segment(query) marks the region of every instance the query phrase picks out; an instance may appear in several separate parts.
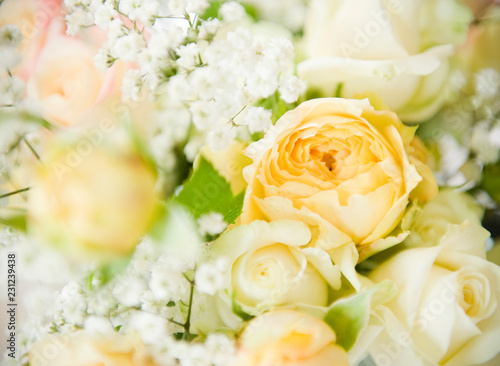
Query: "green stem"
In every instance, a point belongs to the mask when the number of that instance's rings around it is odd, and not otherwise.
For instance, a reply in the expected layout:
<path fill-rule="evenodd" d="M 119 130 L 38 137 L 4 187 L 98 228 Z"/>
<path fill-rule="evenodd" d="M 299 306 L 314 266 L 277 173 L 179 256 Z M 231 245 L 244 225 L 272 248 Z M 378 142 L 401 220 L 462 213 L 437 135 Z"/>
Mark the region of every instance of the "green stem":
<path fill-rule="evenodd" d="M 194 280 L 190 280 L 187 276 L 185 276 L 188 281 L 189 281 L 190 285 L 190 293 L 188 307 L 188 311 L 187 315 L 186 320 L 183 326 L 184 328 L 184 333 L 183 337 L 186 341 L 190 341 L 191 339 L 190 329 L 191 323 L 191 318 L 193 301 L 194 293 L 194 287 L 195 285 Z"/>
<path fill-rule="evenodd" d="M 41 159 L 37 152 L 36 152 L 32 146 L 28 141 L 24 135 L 22 138 L 30 150 L 34 155 L 37 159 L 39 161 L 41 161 Z"/>
<path fill-rule="evenodd" d="M 0 195 L 0 199 L 11 196 L 16 194 L 21 193 L 28 191 L 31 187 L 28 187 L 24 188 L 14 191 Z"/>

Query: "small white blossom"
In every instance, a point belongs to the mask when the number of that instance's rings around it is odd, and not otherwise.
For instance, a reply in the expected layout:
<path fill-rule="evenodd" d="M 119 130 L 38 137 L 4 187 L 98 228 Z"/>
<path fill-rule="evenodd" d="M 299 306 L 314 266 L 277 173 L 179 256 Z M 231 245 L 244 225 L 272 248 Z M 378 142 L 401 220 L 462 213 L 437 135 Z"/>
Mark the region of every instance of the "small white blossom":
<path fill-rule="evenodd" d="M 233 126 L 229 125 L 216 128 L 207 133 L 207 140 L 209 147 L 213 150 L 221 150 L 227 148 L 236 137 L 237 136 L 236 129 L 231 127 Z"/>
<path fill-rule="evenodd" d="M 124 97 L 129 98 L 134 101 L 138 100 L 139 93 L 143 84 L 142 76 L 140 71 L 136 69 L 128 69 L 123 78 L 121 90 Z"/>
<path fill-rule="evenodd" d="M 199 37 L 203 39 L 208 39 L 214 36 L 222 25 L 219 19 L 213 18 L 215 19 L 210 19 L 206 21 L 203 21 L 201 25 L 199 27 Z"/>
<path fill-rule="evenodd" d="M 0 79 L 0 106 L 5 105 L 12 105 L 17 103 L 21 101 L 23 96 L 25 86 L 23 81 L 17 77 L 4 77 Z"/>
<path fill-rule="evenodd" d="M 475 80 L 476 90 L 478 95 L 483 98 L 490 98 L 498 95 L 500 86 L 500 73 L 496 70 L 491 68 L 487 68 L 479 71 L 475 76 Z"/>
<path fill-rule="evenodd" d="M 111 53 L 113 57 L 121 59 L 125 61 L 136 61 L 137 57 L 140 52 L 146 45 L 143 36 L 136 32 L 130 32 L 129 34 L 120 37 L 112 44 L 111 49 Z"/>
<path fill-rule="evenodd" d="M 281 99 L 288 103 L 292 103 L 296 101 L 299 97 L 301 93 L 305 90 L 305 83 L 300 79 L 293 75 L 286 75 L 281 77 L 279 81 L 279 85 L 278 89 L 280 93 Z"/>
<path fill-rule="evenodd" d="M 173 256 L 162 256 L 160 261 L 153 267 L 151 274 L 151 278 L 149 282 L 149 287 L 157 299 L 177 301 L 185 297 L 188 292 L 189 283 L 188 283 L 183 274 L 187 269 L 181 259 Z"/>
<path fill-rule="evenodd" d="M 90 316 L 85 319 L 84 326 L 85 330 L 91 333 L 96 334 L 102 335 L 111 334 L 114 332 L 113 327 L 109 319 L 101 316 Z"/>
<path fill-rule="evenodd" d="M 248 126 L 250 133 L 265 132 L 271 127 L 272 123 L 271 117 L 272 115 L 271 111 L 261 107 L 250 107 L 247 111 L 244 118 L 243 123 L 244 125 Z"/>
<path fill-rule="evenodd" d="M 0 55 L 1 53 L 0 62 L 0 70 L 3 69 L 12 69 L 18 64 L 21 62 L 22 58 L 21 54 L 15 49 L 11 47 L 0 47 Z"/>
<path fill-rule="evenodd" d="M 107 29 L 110 25 L 112 20 L 118 15 L 111 1 L 107 0 L 104 4 L 99 5 L 96 10 L 94 16 L 95 24 L 99 27 L 103 29 Z"/>
<path fill-rule="evenodd" d="M 238 3 L 234 1 L 224 3 L 219 10 L 219 14 L 223 19 L 224 21 L 229 22 L 236 22 L 241 20 L 246 14 L 244 7 Z"/>
<path fill-rule="evenodd" d="M 86 316 L 87 304 L 81 285 L 77 282 L 73 281 L 67 284 L 62 290 L 56 301 L 63 317 L 66 323 L 77 324 L 83 324 Z"/>
<path fill-rule="evenodd" d="M 219 258 L 218 263 L 204 263 L 200 265 L 195 274 L 195 280 L 197 287 L 197 292 L 213 295 L 224 287 L 224 273 L 227 268 L 227 262 L 223 258 Z"/>
<path fill-rule="evenodd" d="M 201 235 L 215 235 L 219 234 L 226 229 L 228 224 L 224 221 L 223 215 L 217 212 L 212 212 L 202 215 L 198 220 L 199 230 Z"/>
<path fill-rule="evenodd" d="M 210 358 L 212 363 L 217 366 L 227 365 L 230 364 L 234 357 L 236 350 L 235 341 L 222 334 L 209 334 L 205 342 L 205 346 L 209 352 L 208 353 L 208 358 Z"/>
<path fill-rule="evenodd" d="M 23 38 L 22 34 L 19 28 L 15 25 L 6 25 L 0 28 L 0 46 L 5 47 L 15 48 L 22 42 Z"/>
<path fill-rule="evenodd" d="M 158 12 L 160 5 L 158 0 L 120 0 L 119 5 L 119 10 L 128 16 L 130 20 L 134 21 L 137 20 L 144 24 L 151 25 L 153 21 L 158 14 Z"/>
<path fill-rule="evenodd" d="M 206 0 L 189 0 L 187 3 L 186 9 L 188 12 L 200 14 L 202 12 L 209 6 L 209 2 Z"/>
<path fill-rule="evenodd" d="M 495 126 L 490 126 L 490 122 L 484 121 L 478 123 L 473 127 L 470 139 L 470 148 L 475 152 L 478 159 L 485 164 L 491 164 L 498 161 L 500 154 L 500 123 L 495 124 Z"/>
<path fill-rule="evenodd" d="M 75 36 L 83 27 L 92 25 L 94 21 L 94 18 L 89 12 L 82 8 L 75 8 L 72 12 L 66 15 L 65 20 L 66 18 L 67 28 L 66 33 L 71 36 Z"/>
<path fill-rule="evenodd" d="M 155 344 L 162 343 L 164 339 L 168 337 L 166 320 L 160 316 L 142 311 L 136 311 L 130 316 L 129 321 L 126 327 L 126 331 L 137 331 L 140 335 L 145 344 Z"/>
<path fill-rule="evenodd" d="M 93 60 L 95 64 L 100 70 L 105 71 L 110 65 L 113 59 L 109 53 L 109 50 L 108 50 L 104 48 L 100 48 L 94 56 Z"/>
<path fill-rule="evenodd" d="M 145 290 L 146 292 L 147 286 L 145 282 L 139 278 L 133 277 L 117 277 L 117 283 L 114 287 L 112 292 L 115 298 L 123 305 L 129 307 L 136 306 L 140 305 L 140 297 Z"/>
<path fill-rule="evenodd" d="M 188 70 L 193 69 L 195 65 L 199 62 L 199 46 L 195 43 L 190 43 L 179 47 L 176 51 L 180 58 L 176 61 L 178 65 Z"/>

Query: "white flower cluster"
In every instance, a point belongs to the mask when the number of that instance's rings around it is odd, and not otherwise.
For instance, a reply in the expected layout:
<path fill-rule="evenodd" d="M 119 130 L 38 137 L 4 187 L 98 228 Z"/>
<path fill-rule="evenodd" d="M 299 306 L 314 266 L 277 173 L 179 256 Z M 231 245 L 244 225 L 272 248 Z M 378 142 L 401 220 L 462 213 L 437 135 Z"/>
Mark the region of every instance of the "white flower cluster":
<path fill-rule="evenodd" d="M 190 1 L 100 0 L 84 1 L 67 0 L 65 4 L 72 17 L 82 9 L 93 18 L 92 23 L 107 31 L 108 39 L 94 59 L 100 67 L 108 67 L 118 60 L 137 62 L 138 68 L 128 70 L 123 79 L 122 92 L 124 97 L 137 101 L 140 97 L 141 90 L 145 88 L 158 97 L 158 112 L 149 127 L 152 151 L 160 166 L 168 171 L 174 168 L 173 150 L 181 145 L 188 160 L 194 159 L 201 145 L 209 143 L 212 149 L 222 149 L 238 136 L 248 137 L 248 133 L 265 132 L 271 125 L 271 113 L 261 107 L 252 107 L 256 103 L 277 93 L 288 103 L 295 102 L 305 87 L 304 83 L 293 75 L 294 50 L 290 40 L 283 38 L 263 40 L 253 35 L 246 28 L 236 28 L 238 20 L 245 16 L 245 9 L 236 2 L 225 2 L 218 11 L 222 20 L 214 19 L 203 20 L 196 16 L 209 5 L 206 1 Z M 84 21 L 73 23 L 68 18 L 68 31 L 89 25 Z M 217 35 L 221 27 L 226 27 L 223 34 Z"/>
<path fill-rule="evenodd" d="M 439 123 L 435 131 L 441 132 L 436 140 L 440 154 L 440 161 L 439 168 L 435 175 L 440 185 L 460 186 L 464 189 L 471 189 L 480 179 L 483 165 L 495 164 L 500 158 L 500 73 L 493 69 L 489 68 L 481 70 L 474 75 L 474 89 L 472 94 L 465 94 L 459 95 L 452 105 L 444 109 L 438 117 Z M 467 81 L 458 74 L 454 76 L 456 90 L 464 89 Z"/>
<path fill-rule="evenodd" d="M 49 324 L 45 326 L 45 332 L 71 333 L 82 328 L 90 332 L 105 334 L 117 330 L 121 333 L 135 332 L 140 335 L 150 354 L 157 360 L 158 364 L 170 365 L 177 364 L 191 366 L 227 365 L 234 353 L 234 341 L 226 335 L 218 334 L 209 334 L 204 343 L 191 343 L 175 339 L 175 335 L 185 331 L 183 327 L 191 300 L 190 323 L 194 324 L 206 319 L 208 308 L 206 294 L 213 294 L 221 288 L 223 272 L 228 268 L 226 262 L 222 259 L 214 264 L 201 264 L 195 273 L 192 267 L 194 263 L 188 263 L 181 258 L 170 253 L 166 254 L 147 237 L 137 247 L 133 257 L 125 270 L 114 275 L 111 281 L 104 283 L 101 271 L 91 271 L 91 275 L 84 281 L 70 281 L 61 290 L 55 300 L 55 315 Z M 24 332 L 30 345 L 42 336 L 38 332 L 29 339 L 29 332 Z M 187 273 L 192 273 L 193 281 L 188 280 Z M 191 290 L 194 295 L 190 301 Z"/>
<path fill-rule="evenodd" d="M 14 25 L 6 25 L 0 28 L 0 54 L 2 55 L 0 58 L 0 108 L 13 106 L 22 100 L 24 91 L 24 82 L 16 76 L 12 76 L 10 71 L 21 62 L 21 55 L 17 49 L 23 39 L 22 33 L 18 27 Z"/>

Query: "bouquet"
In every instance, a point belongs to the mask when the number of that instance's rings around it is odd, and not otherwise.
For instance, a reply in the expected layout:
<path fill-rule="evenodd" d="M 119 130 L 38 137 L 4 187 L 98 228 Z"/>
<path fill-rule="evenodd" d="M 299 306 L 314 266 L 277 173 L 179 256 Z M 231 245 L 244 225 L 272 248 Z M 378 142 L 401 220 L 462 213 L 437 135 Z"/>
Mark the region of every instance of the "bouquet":
<path fill-rule="evenodd" d="M 500 344 L 500 52 L 500 3 L 492 0 L 237 0 L 0 0 L 0 231 L 3 365 L 36 366 L 307 366 L 446 366 L 499 365 Z"/>

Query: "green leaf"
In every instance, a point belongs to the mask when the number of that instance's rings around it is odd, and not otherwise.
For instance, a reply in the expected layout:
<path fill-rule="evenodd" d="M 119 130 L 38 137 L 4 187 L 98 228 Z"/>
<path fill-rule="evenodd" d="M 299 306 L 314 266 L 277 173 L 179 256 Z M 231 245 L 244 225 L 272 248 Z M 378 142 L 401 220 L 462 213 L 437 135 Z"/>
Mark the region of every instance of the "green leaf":
<path fill-rule="evenodd" d="M 230 185 L 205 158 L 201 157 L 197 168 L 185 184 L 179 194 L 173 198 L 173 202 L 183 205 L 192 214 L 195 219 L 210 212 L 217 212 L 222 214 L 226 223 L 230 224 L 234 223 L 240 214 L 243 206 L 244 190 L 234 197 Z"/>
<path fill-rule="evenodd" d="M 384 281 L 352 297 L 340 299 L 331 306 L 325 317 L 324 321 L 335 331 L 337 338 L 336 343 L 342 347 L 347 351 L 353 346 L 361 332 L 365 329 L 368 324 L 370 316 L 370 309 L 389 301 L 397 292 L 396 286 L 390 281 Z"/>
<path fill-rule="evenodd" d="M 232 299 L 232 309 L 234 313 L 235 314 L 243 320 L 246 321 L 248 321 L 254 318 L 255 317 L 245 312 L 241 307 L 237 301 L 235 297 L 235 294 L 233 294 Z"/>
<path fill-rule="evenodd" d="M 0 224 L 11 227 L 20 231 L 26 232 L 26 214 L 25 210 L 5 207 L 0 209 Z"/>
<path fill-rule="evenodd" d="M 485 165 L 483 172 L 483 178 L 481 184 L 481 188 L 485 190 L 499 205 L 500 203 L 500 161 L 493 165 Z"/>

